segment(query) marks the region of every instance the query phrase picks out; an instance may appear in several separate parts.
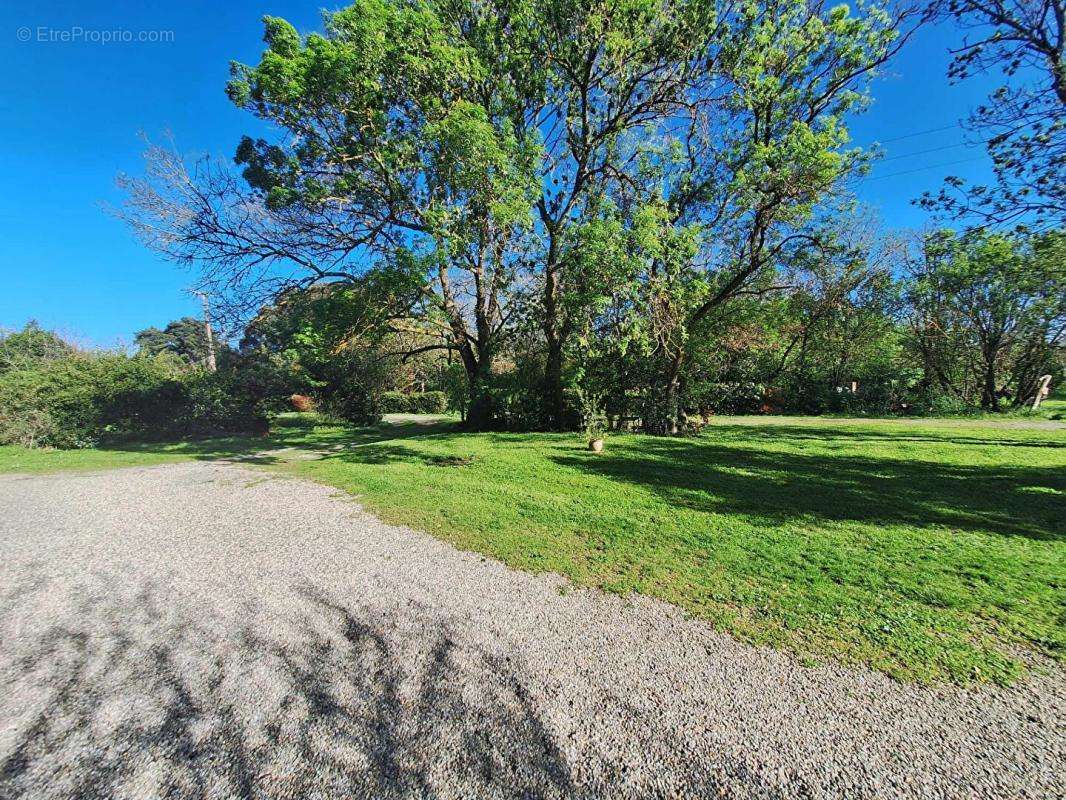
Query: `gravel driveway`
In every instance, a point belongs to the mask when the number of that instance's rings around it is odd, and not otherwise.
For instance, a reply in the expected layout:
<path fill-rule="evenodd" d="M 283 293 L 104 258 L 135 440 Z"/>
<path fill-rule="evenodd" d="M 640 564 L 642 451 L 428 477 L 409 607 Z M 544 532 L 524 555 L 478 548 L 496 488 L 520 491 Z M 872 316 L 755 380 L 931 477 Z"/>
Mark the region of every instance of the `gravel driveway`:
<path fill-rule="evenodd" d="M 1062 797 L 1066 770 L 1063 675 L 1060 670 L 1011 691 L 915 688 L 868 672 L 802 667 L 783 654 L 742 645 L 656 601 L 569 590 L 558 577 L 526 575 L 409 530 L 384 525 L 329 488 L 231 465 L 196 463 L 84 475 L 0 476 L 0 797 L 225 798 L 735 797 L 739 798 Z"/>

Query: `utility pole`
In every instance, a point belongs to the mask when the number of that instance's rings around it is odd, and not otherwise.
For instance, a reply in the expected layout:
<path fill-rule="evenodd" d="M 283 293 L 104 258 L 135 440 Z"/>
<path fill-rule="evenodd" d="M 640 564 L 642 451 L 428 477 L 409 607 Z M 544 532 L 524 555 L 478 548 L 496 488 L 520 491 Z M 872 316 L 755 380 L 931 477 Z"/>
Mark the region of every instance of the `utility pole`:
<path fill-rule="evenodd" d="M 201 298 L 203 309 L 203 318 L 205 334 L 207 345 L 207 367 L 209 371 L 213 372 L 217 371 L 217 367 L 214 338 L 212 329 L 208 294 L 204 292 L 195 291 L 192 293 Z"/>

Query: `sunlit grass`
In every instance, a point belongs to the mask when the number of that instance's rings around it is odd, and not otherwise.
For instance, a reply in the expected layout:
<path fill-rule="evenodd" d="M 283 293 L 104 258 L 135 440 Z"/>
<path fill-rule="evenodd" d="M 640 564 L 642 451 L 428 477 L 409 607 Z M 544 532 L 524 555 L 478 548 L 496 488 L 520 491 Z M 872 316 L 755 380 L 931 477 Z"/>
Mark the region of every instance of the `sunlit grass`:
<path fill-rule="evenodd" d="M 11 446 L 0 446 L 0 473 L 9 472 L 34 474 L 58 471 L 88 471 L 126 467 L 149 466 L 189 459 L 185 446 L 179 446 L 176 453 L 164 448 L 142 452 L 93 449 L 69 450 L 33 449 Z"/>

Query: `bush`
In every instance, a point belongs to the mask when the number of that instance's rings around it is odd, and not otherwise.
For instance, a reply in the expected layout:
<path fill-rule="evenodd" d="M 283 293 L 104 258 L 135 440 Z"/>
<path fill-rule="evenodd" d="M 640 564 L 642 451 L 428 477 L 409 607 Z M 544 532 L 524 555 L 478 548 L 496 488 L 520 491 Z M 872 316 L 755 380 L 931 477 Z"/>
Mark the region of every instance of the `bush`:
<path fill-rule="evenodd" d="M 915 413 L 925 416 L 962 416 L 980 413 L 980 408 L 968 402 L 963 398 L 952 395 L 930 388 L 914 393 L 909 406 Z"/>
<path fill-rule="evenodd" d="M 387 414 L 444 414 L 448 409 L 448 397 L 445 392 L 433 391 L 409 394 L 395 391 L 382 392 L 380 400 L 381 412 Z"/>
<path fill-rule="evenodd" d="M 265 433 L 269 427 L 269 415 L 257 397 L 244 391 L 240 383 L 240 377 L 230 372 L 214 373 L 198 371 L 182 384 L 183 394 L 172 418 L 161 417 L 154 424 L 135 432 L 148 436 L 203 437 L 239 433 Z"/>
<path fill-rule="evenodd" d="M 350 392 L 332 394 L 324 398 L 318 403 L 323 414 L 327 417 L 360 426 L 375 425 L 381 421 L 381 405 L 371 393 L 364 391 L 348 391 Z"/>
<path fill-rule="evenodd" d="M 382 393 L 380 400 L 380 404 L 381 412 L 385 414 L 401 414 L 412 413 L 408 394 L 396 391 L 387 391 Z"/>
<path fill-rule="evenodd" d="M 458 414 L 464 423 L 466 419 L 467 406 L 469 401 L 469 389 L 467 375 L 461 363 L 451 363 L 446 366 L 442 374 L 443 387 L 447 400 L 447 409 Z"/>
<path fill-rule="evenodd" d="M 748 414 L 757 412 L 763 407 L 766 391 L 764 386 L 750 382 L 718 382 L 702 381 L 686 387 L 681 399 L 683 408 L 692 413 L 707 414 Z"/>
<path fill-rule="evenodd" d="M 283 366 L 260 358 L 246 359 L 216 373 L 176 366 L 171 358 L 79 353 L 73 353 L 63 358 L 41 361 L 29 368 L 10 370 L 0 375 L 0 443 L 67 448 L 91 447 L 105 437 L 178 438 L 265 431 L 271 414 L 283 407 L 291 391 L 289 375 Z"/>
<path fill-rule="evenodd" d="M 309 395 L 295 393 L 290 396 L 289 400 L 292 407 L 295 411 L 305 413 L 314 410 L 314 401 Z"/>
<path fill-rule="evenodd" d="M 38 401 L 42 393 L 40 376 L 33 372 L 20 370 L 8 372 L 0 377 L 0 444 L 13 444 L 29 447 L 52 445 L 56 441 L 57 424 L 49 409 Z"/>
<path fill-rule="evenodd" d="M 424 414 L 442 414 L 446 412 L 448 407 L 448 399 L 446 393 L 439 391 L 429 391 L 410 395 L 410 405 L 412 409 L 411 413 Z"/>
<path fill-rule="evenodd" d="M 75 348 L 69 344 L 54 332 L 43 329 L 38 323 L 31 321 L 25 325 L 21 331 L 9 333 L 0 332 L 0 374 L 10 370 L 31 368 L 42 362 L 68 357 L 75 352 Z"/>
<path fill-rule="evenodd" d="M 33 366 L 9 371 L 0 376 L 0 441 L 28 446 L 49 446 L 71 448 L 92 446 L 105 434 L 123 427 L 131 427 L 169 407 L 174 399 L 173 377 L 151 359 L 133 359 L 116 355 L 71 354 L 65 358 L 41 361 Z"/>
<path fill-rule="evenodd" d="M 389 376 L 387 363 L 375 351 L 361 348 L 352 348 L 324 360 L 313 362 L 309 368 L 307 361 L 297 361 L 301 366 L 298 373 L 304 383 L 304 388 L 295 387 L 292 391 L 312 395 L 317 409 L 325 416 L 357 425 L 376 425 L 381 418 L 380 396 Z"/>

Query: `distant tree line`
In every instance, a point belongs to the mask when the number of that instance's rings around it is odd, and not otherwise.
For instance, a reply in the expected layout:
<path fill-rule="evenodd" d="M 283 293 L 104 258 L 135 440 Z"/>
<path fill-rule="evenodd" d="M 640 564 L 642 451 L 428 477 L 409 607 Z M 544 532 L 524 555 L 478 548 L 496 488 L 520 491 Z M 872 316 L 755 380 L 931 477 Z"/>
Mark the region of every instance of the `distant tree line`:
<path fill-rule="evenodd" d="M 1031 407 L 1049 374 L 1056 388 L 1066 372 L 1066 296 L 1063 292 L 1066 236 L 1055 232 L 1029 235 L 940 231 L 925 236 L 912 256 L 901 247 L 885 248 L 880 261 L 844 259 L 812 268 L 803 282 L 741 297 L 686 333 L 687 359 L 677 385 L 677 430 L 697 428 L 708 415 L 734 413 L 955 414 Z M 368 297 L 346 283 L 332 283 L 310 291 L 291 292 L 258 313 L 235 346 L 223 342 L 217 373 L 206 369 L 203 322 L 189 317 L 136 334 L 136 352 L 82 350 L 34 323 L 0 337 L 0 443 L 70 447 L 94 445 L 105 439 L 189 437 L 265 431 L 271 415 L 288 408 L 291 394 L 312 396 L 319 413 L 361 424 L 375 423 L 385 413 L 442 413 L 450 409 L 468 419 L 471 395 L 466 368 L 453 350 L 427 346 L 436 340 L 419 331 L 350 335 Z M 618 334 L 632 311 L 622 299 L 611 299 L 578 335 L 582 345 L 567 365 L 564 426 L 643 427 L 658 403 L 657 361 L 630 336 Z M 528 331 L 499 352 L 487 385 L 497 427 L 532 430 L 545 424 L 538 389 L 545 361 L 534 332 Z"/>
<path fill-rule="evenodd" d="M 691 328 L 685 341 L 689 358 L 678 385 L 679 427 L 715 413 L 779 413 L 952 414 L 1031 407 L 1046 373 L 1057 388 L 1065 367 L 1066 297 L 1062 291 L 1065 238 L 1057 233 L 1029 235 L 939 231 L 923 237 L 909 254 L 901 243 L 879 253 L 879 262 L 842 260 L 834 269 L 813 269 L 805 282 L 739 298 L 703 325 Z M 374 419 L 379 412 L 400 410 L 394 395 L 444 391 L 453 410 L 466 415 L 470 395 L 463 363 L 452 351 L 421 348 L 427 340 L 399 333 L 340 341 L 330 331 L 329 322 L 343 322 L 343 311 L 359 312 L 361 297 L 344 283 L 310 293 L 292 293 L 283 303 L 265 309 L 247 329 L 241 348 L 284 357 L 314 384 L 307 389 L 339 414 L 357 421 Z M 616 334 L 630 310 L 620 301 L 607 304 L 581 337 L 582 347 L 567 373 L 567 427 L 578 427 L 591 421 L 642 428 L 655 391 L 657 362 L 629 337 Z M 537 389 L 544 358 L 532 331 L 499 354 L 489 386 L 499 428 L 536 429 L 543 425 Z"/>

